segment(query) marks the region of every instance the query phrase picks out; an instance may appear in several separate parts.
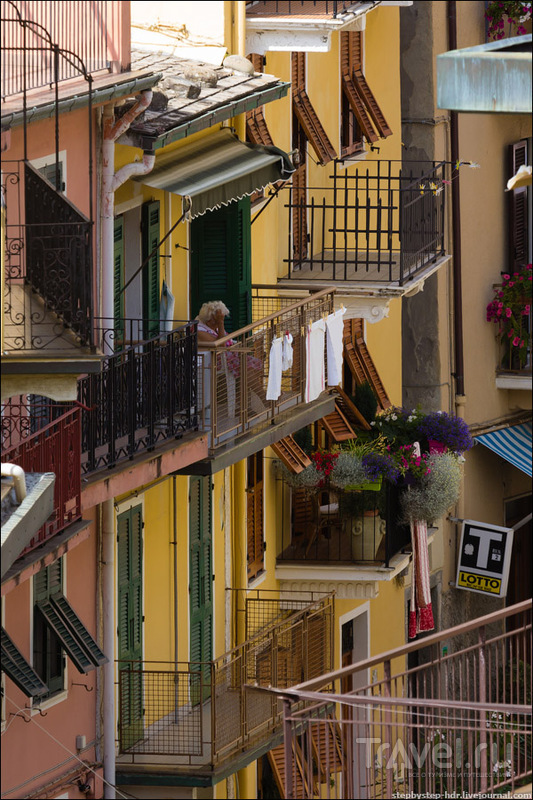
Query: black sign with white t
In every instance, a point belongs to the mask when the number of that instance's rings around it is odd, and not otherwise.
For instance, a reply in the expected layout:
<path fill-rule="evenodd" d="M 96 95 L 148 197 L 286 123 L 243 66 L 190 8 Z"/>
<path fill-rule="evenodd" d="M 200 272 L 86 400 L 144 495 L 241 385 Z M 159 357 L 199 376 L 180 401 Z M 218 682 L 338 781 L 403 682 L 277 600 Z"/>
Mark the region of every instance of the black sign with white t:
<path fill-rule="evenodd" d="M 469 520 L 463 520 L 461 543 L 456 583 L 457 588 L 465 589 L 498 597 L 506 597 L 513 538 L 513 529 L 501 527 Z"/>

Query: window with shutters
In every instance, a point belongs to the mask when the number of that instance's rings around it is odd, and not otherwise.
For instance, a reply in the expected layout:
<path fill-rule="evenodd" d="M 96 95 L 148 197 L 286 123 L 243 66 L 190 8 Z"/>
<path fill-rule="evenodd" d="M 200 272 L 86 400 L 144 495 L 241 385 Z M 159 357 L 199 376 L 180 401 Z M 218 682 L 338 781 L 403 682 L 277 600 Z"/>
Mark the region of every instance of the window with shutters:
<path fill-rule="evenodd" d="M 85 674 L 109 661 L 84 625 L 62 592 L 63 576 L 63 560 L 59 559 L 53 564 L 39 572 L 34 578 L 33 656 L 35 671 L 48 688 L 48 696 L 58 693 L 64 688 L 65 652 L 81 674 Z"/>
<path fill-rule="evenodd" d="M 380 138 L 385 138 L 392 133 L 381 109 L 363 73 L 363 33 L 359 31 L 340 32 L 341 90 L 341 156 L 348 156 L 363 149 L 363 138 L 372 143 Z"/>
<path fill-rule="evenodd" d="M 191 224 L 191 315 L 195 317 L 204 302 L 219 300 L 225 303 L 231 314 L 225 321 L 226 331 L 233 332 L 251 323 L 251 221 L 250 198 L 246 197 L 215 210 L 206 213 L 194 219 Z"/>
<path fill-rule="evenodd" d="M 255 580 L 265 570 L 264 558 L 265 547 L 264 540 L 264 504 L 263 481 L 263 452 L 261 451 L 247 458 L 247 572 L 249 581 Z"/>
<path fill-rule="evenodd" d="M 246 113 L 246 140 L 253 144 L 265 146 L 272 146 L 273 142 L 264 115 L 264 106 L 260 106 Z M 252 62 L 255 71 L 260 73 L 264 71 L 265 56 L 256 53 L 252 53 L 247 58 Z M 251 195 L 250 199 L 252 207 L 265 198 L 265 189 L 260 189 Z"/>
<path fill-rule="evenodd" d="M 197 664 L 196 677 L 191 689 L 193 703 L 197 703 L 211 695 L 211 674 L 210 665 L 213 655 L 213 560 L 212 556 L 211 489 L 210 478 L 193 476 L 190 480 L 189 513 L 189 542 L 190 574 L 189 596 L 190 618 L 190 664 Z"/>

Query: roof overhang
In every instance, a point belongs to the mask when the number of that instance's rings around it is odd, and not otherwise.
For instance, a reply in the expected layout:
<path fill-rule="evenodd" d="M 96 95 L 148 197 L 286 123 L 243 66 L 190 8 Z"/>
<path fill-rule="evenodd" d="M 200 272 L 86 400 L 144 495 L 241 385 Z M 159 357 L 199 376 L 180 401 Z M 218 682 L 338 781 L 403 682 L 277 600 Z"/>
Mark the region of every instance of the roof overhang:
<path fill-rule="evenodd" d="M 437 104 L 439 108 L 465 112 L 485 113 L 501 113 L 532 114 L 532 34 L 521 36 L 489 43 L 484 45 L 447 52 L 437 56 Z"/>
<path fill-rule="evenodd" d="M 323 18 L 317 17 L 303 18 L 295 14 L 268 16 L 258 16 L 246 15 L 246 51 L 264 55 L 267 51 L 310 52 L 329 52 L 331 45 L 331 36 L 333 32 L 347 30 L 365 30 L 366 14 L 382 3 L 378 2 L 353 3 L 352 8 L 336 17 Z"/>
<path fill-rule="evenodd" d="M 22 501 L 2 523 L 1 540 L 1 575 L 3 580 L 7 572 L 54 510 L 54 495 L 55 473 L 42 473 L 33 484 Z"/>
<path fill-rule="evenodd" d="M 241 198 L 280 180 L 287 181 L 295 170 L 287 154 L 275 147 L 266 147 L 242 142 L 226 127 L 208 136 L 157 158 L 155 168 L 149 173 L 133 179 L 148 186 L 182 196 L 187 215 L 192 218 Z"/>

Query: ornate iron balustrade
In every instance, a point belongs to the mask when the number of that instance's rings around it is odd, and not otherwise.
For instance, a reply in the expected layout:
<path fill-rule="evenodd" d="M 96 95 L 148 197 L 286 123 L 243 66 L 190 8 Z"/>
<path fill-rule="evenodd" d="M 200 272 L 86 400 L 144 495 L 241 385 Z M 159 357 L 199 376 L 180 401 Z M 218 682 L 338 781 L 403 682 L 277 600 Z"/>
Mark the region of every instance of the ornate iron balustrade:
<path fill-rule="evenodd" d="M 49 86 L 57 81 L 62 82 L 79 76 L 79 67 L 67 56 L 72 54 L 85 63 L 88 73 L 109 69 L 115 64 L 123 60 L 120 37 L 123 10 L 120 2 L 109 3 L 98 0 L 78 0 L 74 3 L 41 2 L 34 0 L 22 3 L 16 3 L 3 0 L 0 5 L 1 23 L 1 52 L 2 98 L 10 97 L 22 92 Z"/>
<path fill-rule="evenodd" d="M 276 420 L 280 415 L 305 403 L 305 331 L 310 323 L 333 311 L 334 290 L 324 290 L 297 301 L 278 297 L 262 292 L 252 297 L 252 313 L 253 323 L 211 344 L 201 343 L 202 403 L 204 418 L 203 427 L 211 433 L 210 448 L 212 452 L 251 431 L 258 432 Z M 266 401 L 266 389 L 268 382 L 270 349 L 273 340 L 288 331 L 293 336 L 293 364 L 282 376 L 281 393 L 277 400 Z"/>
<path fill-rule="evenodd" d="M 332 800 L 350 797 L 389 798 L 396 796 L 507 796 L 531 780 L 531 663 L 531 599 L 346 667 L 317 680 L 303 682 L 287 691 L 271 690 L 272 700 L 284 698 L 284 743 L 286 771 L 283 797 L 322 798 L 325 785 Z M 420 653 L 419 667 L 405 668 L 406 658 Z M 370 681 L 371 672 L 378 679 Z"/>
<path fill-rule="evenodd" d="M 122 765 L 139 761 L 146 763 L 152 755 L 155 762 L 172 764 L 175 769 L 194 774 L 195 769 L 211 770 L 248 751 L 253 761 L 255 748 L 279 730 L 281 705 L 270 697 L 252 697 L 243 690 L 246 683 L 287 686 L 295 681 L 318 675 L 333 668 L 334 595 L 305 592 L 296 594 L 255 592 L 244 607 L 248 630 L 254 630 L 254 635 L 229 652 L 210 662 L 201 663 L 181 662 L 119 662 L 119 751 Z M 257 626 L 258 619 L 267 622 L 261 630 Z M 248 621 L 250 613 L 255 621 Z"/>
<path fill-rule="evenodd" d="M 144 451 L 151 451 L 157 444 L 173 439 L 178 439 L 188 432 L 198 429 L 197 342 L 196 324 L 191 322 L 172 332 L 144 341 L 137 346 L 130 346 L 103 360 L 101 373 L 87 375 L 78 382 L 78 397 L 82 406 L 82 474 L 88 474 L 102 468 L 110 468 Z"/>
<path fill-rule="evenodd" d="M 423 173 L 421 167 L 417 176 L 402 170 L 400 162 L 378 160 L 374 162 L 365 162 L 364 168 L 352 173 L 335 166 L 331 186 L 304 189 L 289 189 L 289 202 L 284 206 L 289 210 L 290 228 L 287 263 L 289 268 L 288 277 L 295 280 L 338 282 L 361 281 L 381 284 L 385 282 L 401 286 L 444 255 L 445 164 L 431 164 Z"/>
<path fill-rule="evenodd" d="M 410 527 L 400 523 L 399 490 L 385 483 L 379 492 L 370 490 L 333 492 L 325 491 L 310 495 L 304 489 L 282 488 L 282 523 L 280 552 L 277 557 L 278 563 L 319 564 L 368 564 L 388 566 L 393 557 L 411 546 Z"/>
<path fill-rule="evenodd" d="M 6 202 L 6 268 L 4 335 L 4 344 L 7 351 L 32 350 L 59 350 L 68 355 L 68 349 L 91 344 L 92 338 L 92 223 L 28 163 L 20 162 L 3 162 L 3 189 Z"/>
<path fill-rule="evenodd" d="M 2 421 L 2 461 L 14 463 L 22 467 L 25 472 L 32 473 L 53 472 L 56 476 L 54 491 L 54 513 L 22 553 L 28 552 L 54 536 L 66 527 L 81 518 L 81 476 L 80 467 L 81 421 L 79 408 L 67 410 L 63 406 L 46 405 L 46 415 L 57 413 L 57 418 L 35 431 L 34 426 L 35 415 L 39 410 L 39 405 L 8 402 L 3 408 Z"/>

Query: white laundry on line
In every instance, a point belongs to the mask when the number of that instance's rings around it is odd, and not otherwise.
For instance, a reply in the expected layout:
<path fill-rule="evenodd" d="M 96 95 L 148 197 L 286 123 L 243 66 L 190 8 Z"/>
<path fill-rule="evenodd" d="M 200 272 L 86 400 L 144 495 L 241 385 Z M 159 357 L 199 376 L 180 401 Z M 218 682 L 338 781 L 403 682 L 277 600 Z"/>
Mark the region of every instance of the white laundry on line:
<path fill-rule="evenodd" d="M 269 370 L 266 400 L 277 400 L 280 395 L 281 391 L 282 361 L 282 356 L 283 340 L 281 336 L 273 339 L 270 351 L 269 360 Z"/>
<path fill-rule="evenodd" d="M 342 381 L 343 351 L 343 317 L 346 311 L 345 307 L 342 307 L 328 316 L 326 321 L 327 361 L 327 382 L 329 386 L 338 386 Z"/>
<path fill-rule="evenodd" d="M 283 335 L 282 356 L 282 371 L 284 372 L 291 368 L 293 364 L 293 350 L 292 343 L 293 339 L 292 335 L 288 331 Z"/>
<path fill-rule="evenodd" d="M 307 330 L 306 337 L 306 375 L 305 402 L 311 402 L 316 399 L 325 388 L 324 342 L 326 324 L 324 320 L 320 319 L 310 325 Z"/>

